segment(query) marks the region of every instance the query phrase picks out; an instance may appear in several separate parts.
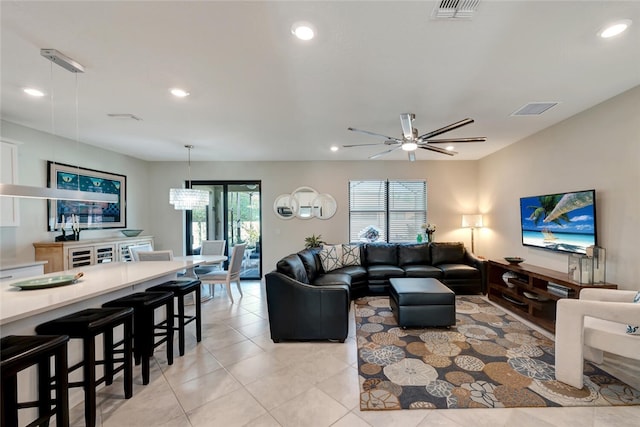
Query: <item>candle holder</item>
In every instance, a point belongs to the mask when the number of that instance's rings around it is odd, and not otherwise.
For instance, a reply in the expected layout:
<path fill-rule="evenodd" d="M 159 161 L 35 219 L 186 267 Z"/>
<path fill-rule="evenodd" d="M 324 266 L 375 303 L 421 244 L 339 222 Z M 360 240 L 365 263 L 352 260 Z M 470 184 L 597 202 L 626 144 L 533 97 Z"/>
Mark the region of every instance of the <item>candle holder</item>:
<path fill-rule="evenodd" d="M 568 271 L 569 275 L 572 280 L 581 284 L 598 284 L 605 283 L 606 279 L 606 253 L 604 248 L 596 246 L 589 246 L 586 251 L 586 255 L 574 254 L 569 254 L 569 260 Z"/>
<path fill-rule="evenodd" d="M 55 241 L 57 242 L 62 241 L 66 241 L 67 239 L 66 233 L 64 228 L 61 229 L 62 234 L 58 236 L 55 237 Z"/>

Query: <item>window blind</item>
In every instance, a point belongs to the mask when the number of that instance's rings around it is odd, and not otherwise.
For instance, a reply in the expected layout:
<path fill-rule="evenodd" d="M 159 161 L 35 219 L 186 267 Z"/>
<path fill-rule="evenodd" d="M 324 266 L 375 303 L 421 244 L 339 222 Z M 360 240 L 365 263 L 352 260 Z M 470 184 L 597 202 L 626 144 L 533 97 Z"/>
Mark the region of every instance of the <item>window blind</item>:
<path fill-rule="evenodd" d="M 361 240 L 360 234 L 369 226 L 374 226 L 380 233 L 379 241 L 386 241 L 387 218 L 386 207 L 386 181 L 350 181 L 349 194 L 350 224 L 350 233 L 349 238 L 352 243 Z"/>
<path fill-rule="evenodd" d="M 388 186 L 389 236 L 388 242 L 408 242 L 415 241 L 418 233 L 422 232 L 421 226 L 426 223 L 426 181 L 390 181 Z"/>
<path fill-rule="evenodd" d="M 374 226 L 381 232 L 378 241 L 399 242 L 415 241 L 417 234 L 422 232 L 421 226 L 426 223 L 426 206 L 427 202 L 426 181 L 422 180 L 408 181 L 394 181 L 371 180 L 367 181 L 350 181 L 349 186 L 350 232 L 350 241 L 362 241 L 361 234 L 368 226 Z"/>

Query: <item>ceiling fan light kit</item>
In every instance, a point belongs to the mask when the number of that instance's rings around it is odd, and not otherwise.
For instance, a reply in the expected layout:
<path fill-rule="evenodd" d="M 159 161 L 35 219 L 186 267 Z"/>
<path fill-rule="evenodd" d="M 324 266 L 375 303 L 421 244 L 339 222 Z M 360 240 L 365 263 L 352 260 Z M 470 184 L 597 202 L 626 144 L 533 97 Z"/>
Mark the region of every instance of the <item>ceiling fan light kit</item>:
<path fill-rule="evenodd" d="M 444 144 L 461 143 L 486 142 L 486 137 L 449 138 L 433 139 L 434 137 L 472 123 L 475 121 L 471 118 L 467 118 L 427 133 L 418 137 L 418 130 L 414 128 L 412 123 L 415 119 L 415 114 L 411 113 L 401 113 L 400 118 L 402 133 L 402 137 L 398 138 L 349 127 L 348 130 L 365 134 L 375 137 L 384 139 L 386 141 L 379 143 L 342 145 L 346 148 L 365 146 L 382 145 L 391 146 L 392 148 L 382 152 L 370 156 L 369 159 L 374 159 L 393 152 L 400 148 L 404 151 L 408 152 L 408 157 L 409 161 L 416 161 L 415 151 L 419 148 L 445 155 L 452 156 L 459 153 L 453 150 L 453 146 L 448 146 L 444 149 L 431 144 Z"/>
<path fill-rule="evenodd" d="M 415 151 L 418 147 L 417 143 L 413 142 L 406 142 L 402 144 L 402 150 L 407 151 Z"/>

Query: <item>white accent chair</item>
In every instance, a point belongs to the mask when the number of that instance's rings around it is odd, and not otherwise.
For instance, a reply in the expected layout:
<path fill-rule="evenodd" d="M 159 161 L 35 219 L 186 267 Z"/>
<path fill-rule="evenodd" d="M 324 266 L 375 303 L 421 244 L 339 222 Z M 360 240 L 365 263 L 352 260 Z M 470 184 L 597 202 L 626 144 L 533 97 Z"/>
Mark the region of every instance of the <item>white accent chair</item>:
<path fill-rule="evenodd" d="M 231 282 L 235 282 L 241 297 L 243 296 L 240 284 L 240 275 L 243 258 L 246 245 L 242 244 L 233 246 L 230 262 L 227 270 L 215 271 L 208 274 L 200 275 L 199 278 L 203 284 L 209 284 L 212 297 L 214 291 L 213 286 L 216 284 L 226 284 L 227 293 L 232 303 L 235 303 L 231 291 Z"/>
<path fill-rule="evenodd" d="M 138 252 L 142 252 L 140 251 L 146 252 L 153 251 L 153 248 L 151 244 L 147 243 L 146 244 L 142 244 L 130 246 L 128 248 L 129 253 L 131 261 L 135 262 L 139 261 L 138 256 Z"/>
<path fill-rule="evenodd" d="M 640 325 L 640 303 L 633 303 L 634 298 L 638 291 L 630 290 L 596 289 L 589 288 L 581 290 L 579 299 L 564 298 L 558 301 L 557 306 L 555 345 L 555 375 L 557 380 L 580 389 L 583 387 L 583 366 L 586 359 L 598 364 L 603 362 L 603 350 L 629 358 L 640 359 L 640 335 L 626 334 L 626 325 Z"/>
<path fill-rule="evenodd" d="M 141 251 L 137 252 L 138 261 L 142 262 L 149 261 L 173 261 L 173 250 L 161 250 L 159 251 Z"/>

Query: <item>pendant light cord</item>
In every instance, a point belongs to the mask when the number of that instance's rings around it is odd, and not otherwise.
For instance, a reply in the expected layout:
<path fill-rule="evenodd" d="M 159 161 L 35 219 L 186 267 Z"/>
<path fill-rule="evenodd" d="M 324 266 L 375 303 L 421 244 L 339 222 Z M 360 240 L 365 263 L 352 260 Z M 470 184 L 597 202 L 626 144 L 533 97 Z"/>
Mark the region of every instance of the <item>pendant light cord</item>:
<path fill-rule="evenodd" d="M 75 77 L 75 131 L 76 149 L 76 153 L 79 153 L 80 149 L 79 134 L 79 99 L 78 94 L 79 88 L 78 77 L 78 73 L 74 73 Z M 78 163 L 77 170 L 77 188 L 79 192 L 81 190 L 80 185 L 80 168 Z"/>
<path fill-rule="evenodd" d="M 190 157 L 191 150 L 193 147 L 193 145 L 185 145 L 185 146 L 188 150 L 188 175 L 187 188 L 191 189 L 191 155 Z"/>

